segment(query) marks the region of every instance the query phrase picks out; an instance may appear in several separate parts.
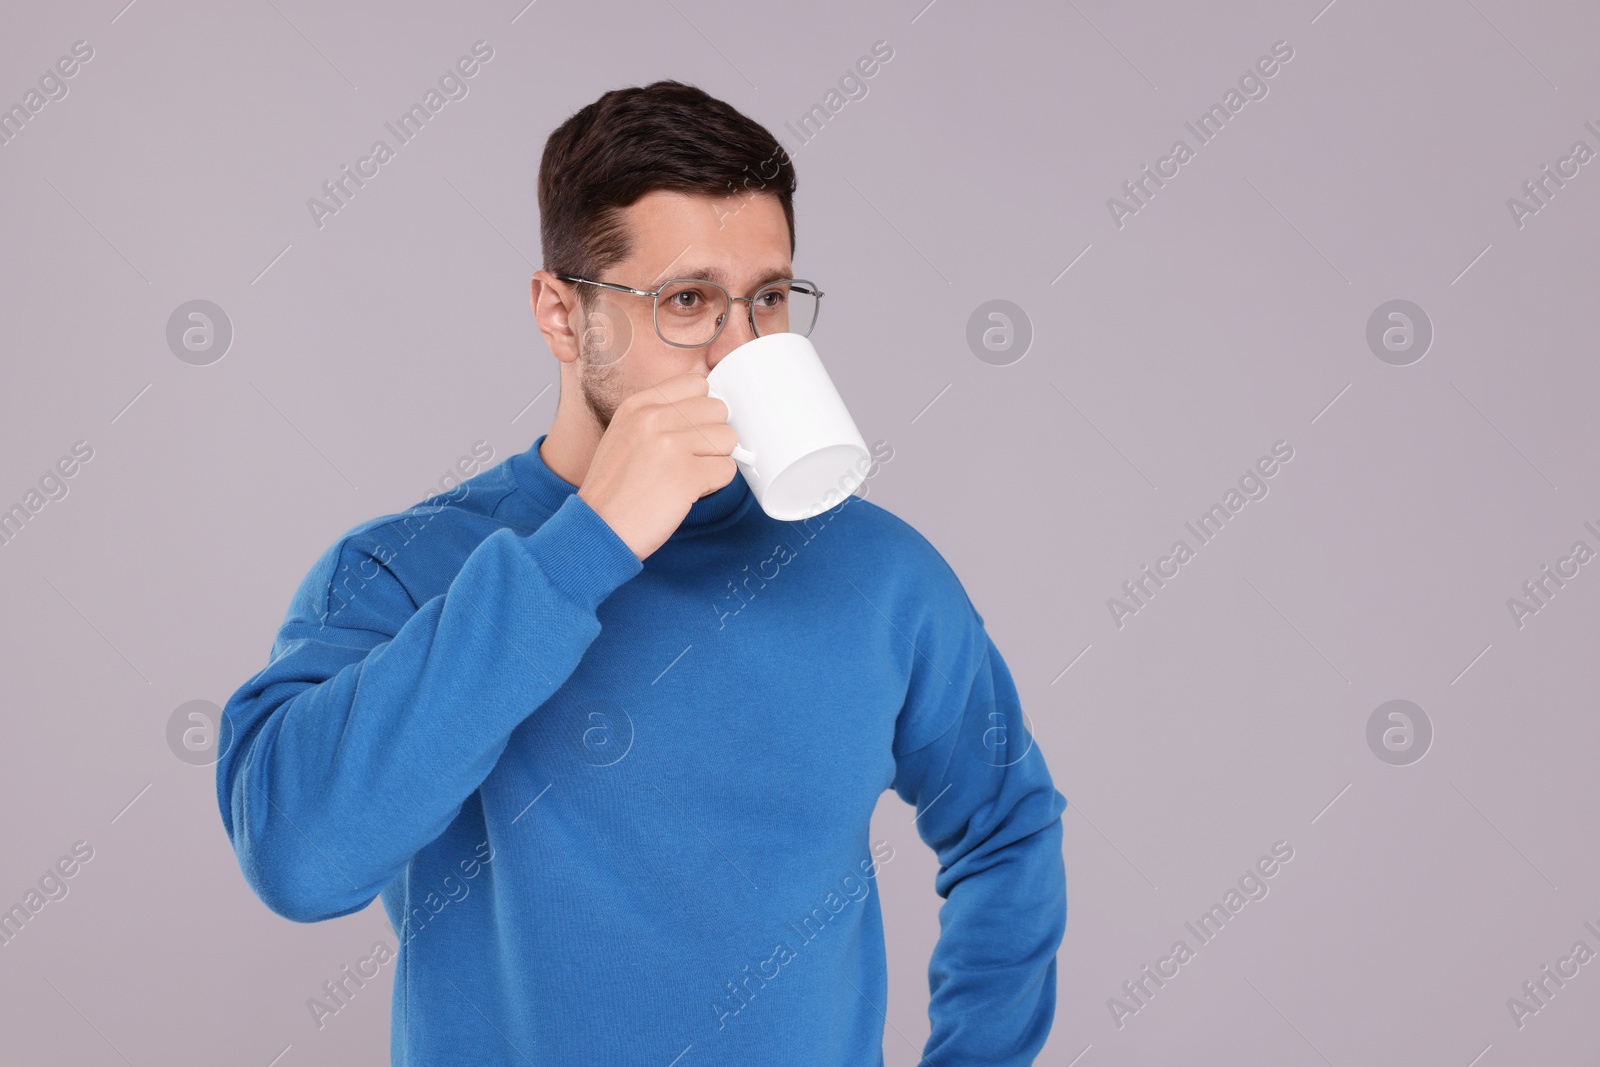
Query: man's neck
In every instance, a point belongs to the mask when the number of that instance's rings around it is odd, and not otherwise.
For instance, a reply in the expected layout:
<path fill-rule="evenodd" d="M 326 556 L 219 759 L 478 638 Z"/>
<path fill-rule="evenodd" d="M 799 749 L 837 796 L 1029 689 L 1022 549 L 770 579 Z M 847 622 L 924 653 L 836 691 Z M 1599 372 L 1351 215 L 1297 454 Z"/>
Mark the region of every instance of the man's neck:
<path fill-rule="evenodd" d="M 579 400 L 575 411 L 567 389 L 563 388 L 559 399 L 556 415 L 539 450 L 540 457 L 555 474 L 574 486 L 581 486 L 591 464 L 603 431 L 591 412 Z"/>

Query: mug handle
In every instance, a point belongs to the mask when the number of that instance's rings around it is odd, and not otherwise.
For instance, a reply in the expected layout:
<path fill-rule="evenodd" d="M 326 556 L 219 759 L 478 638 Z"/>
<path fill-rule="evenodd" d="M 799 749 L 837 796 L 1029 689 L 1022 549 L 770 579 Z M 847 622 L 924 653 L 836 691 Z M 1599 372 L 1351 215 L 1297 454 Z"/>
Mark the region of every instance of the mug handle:
<path fill-rule="evenodd" d="M 756 464 L 756 457 L 754 453 L 736 444 L 730 456 L 737 462 L 754 468 Z M 726 406 L 727 400 L 708 386 L 708 395 L 712 397 L 723 401 Z M 730 418 L 731 416 L 731 404 L 730 406 Z"/>

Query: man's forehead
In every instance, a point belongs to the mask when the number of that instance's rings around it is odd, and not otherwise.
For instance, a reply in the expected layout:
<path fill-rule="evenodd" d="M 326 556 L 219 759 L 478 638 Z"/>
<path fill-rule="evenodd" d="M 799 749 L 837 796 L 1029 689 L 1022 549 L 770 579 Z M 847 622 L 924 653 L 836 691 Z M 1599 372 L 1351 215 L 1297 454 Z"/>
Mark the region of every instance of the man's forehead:
<path fill-rule="evenodd" d="M 792 277 L 793 270 L 788 257 L 753 256 L 747 247 L 731 246 L 715 249 L 689 242 L 678 249 L 675 255 L 648 256 L 656 262 L 647 265 L 654 269 L 652 285 L 673 278 L 708 280 L 731 290 L 746 285 L 758 287 L 769 282 Z M 636 252 L 644 252 L 643 248 L 636 248 Z"/>
<path fill-rule="evenodd" d="M 729 288 L 760 284 L 792 276 L 787 222 L 775 195 L 741 197 L 656 189 L 630 206 L 633 253 L 629 258 L 653 273 L 653 284 L 671 278 L 694 278 L 712 281 Z"/>

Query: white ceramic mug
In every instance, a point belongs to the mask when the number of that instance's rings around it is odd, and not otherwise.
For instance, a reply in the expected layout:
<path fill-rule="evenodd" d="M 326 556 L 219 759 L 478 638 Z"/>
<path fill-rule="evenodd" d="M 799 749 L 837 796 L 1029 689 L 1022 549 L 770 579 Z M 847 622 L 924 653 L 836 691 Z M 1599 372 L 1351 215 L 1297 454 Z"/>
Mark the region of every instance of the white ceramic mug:
<path fill-rule="evenodd" d="M 786 331 L 758 337 L 734 349 L 708 373 L 709 395 L 722 399 L 729 409 L 728 423 L 736 429 L 739 443 L 731 454 L 764 511 L 776 520 L 793 521 L 809 518 L 839 504 L 863 482 L 872 456 L 808 337 Z"/>

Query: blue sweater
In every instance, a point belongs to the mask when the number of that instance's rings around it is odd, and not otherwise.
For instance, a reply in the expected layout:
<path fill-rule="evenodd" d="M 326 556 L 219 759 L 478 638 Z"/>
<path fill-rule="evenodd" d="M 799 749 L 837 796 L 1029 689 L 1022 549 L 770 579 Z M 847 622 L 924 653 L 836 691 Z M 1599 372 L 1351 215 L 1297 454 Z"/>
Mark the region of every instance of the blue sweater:
<path fill-rule="evenodd" d="M 379 895 L 395 932 L 391 1062 L 412 1067 L 477 1064 L 861 1067 L 880 1063 L 888 978 L 876 876 L 894 848 L 869 842 L 870 815 L 888 787 L 916 809 L 916 831 L 939 858 L 940 934 L 929 965 L 932 1067 L 1032 1064 L 1053 1023 L 1058 949 L 1067 920 L 1060 795 L 1023 717 L 1011 675 L 956 576 L 928 541 L 885 509 L 856 496 L 806 522 L 782 523 L 765 515 L 742 476 L 696 502 L 670 539 L 643 562 L 533 447 L 410 509 L 354 526 L 320 557 L 295 593 L 264 669 L 240 686 L 223 709 L 233 734 L 215 769 L 220 814 L 248 884 L 273 912 L 302 923 L 359 912 Z M 331 1013 L 363 983 L 346 976 L 321 1001 Z"/>

